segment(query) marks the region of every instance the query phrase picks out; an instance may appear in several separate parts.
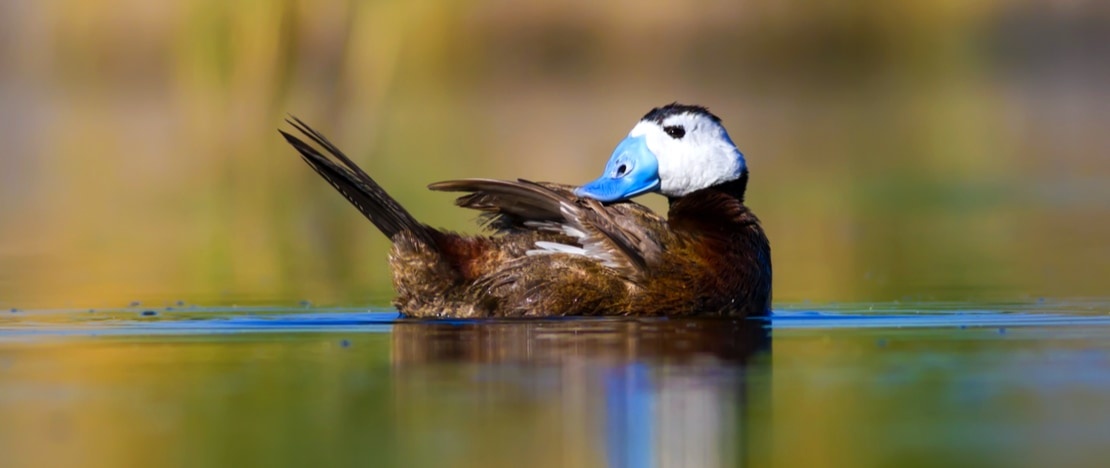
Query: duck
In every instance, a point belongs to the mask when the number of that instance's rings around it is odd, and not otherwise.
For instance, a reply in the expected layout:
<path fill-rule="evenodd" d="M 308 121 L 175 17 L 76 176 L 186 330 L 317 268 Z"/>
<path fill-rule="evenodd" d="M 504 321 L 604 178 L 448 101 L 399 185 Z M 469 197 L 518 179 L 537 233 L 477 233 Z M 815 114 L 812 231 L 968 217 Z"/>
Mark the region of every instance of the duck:
<path fill-rule="evenodd" d="M 770 244 L 758 219 L 744 203 L 749 174 L 745 157 L 730 138 L 720 119 L 703 106 L 674 103 L 650 109 L 615 147 L 599 178 L 582 185 L 524 180 L 460 179 L 431 183 L 429 190 L 461 193 L 455 205 L 479 212 L 479 222 L 487 232 L 476 236 L 434 228 L 418 220 L 322 134 L 295 117 L 286 120 L 301 136 L 278 130 L 303 160 L 356 208 L 393 243 L 388 257 L 396 296 L 393 303 L 402 316 L 416 318 L 498 318 L 580 316 L 662 317 L 765 317 L 771 312 L 772 272 Z M 631 199 L 654 192 L 668 198 L 666 217 Z"/>

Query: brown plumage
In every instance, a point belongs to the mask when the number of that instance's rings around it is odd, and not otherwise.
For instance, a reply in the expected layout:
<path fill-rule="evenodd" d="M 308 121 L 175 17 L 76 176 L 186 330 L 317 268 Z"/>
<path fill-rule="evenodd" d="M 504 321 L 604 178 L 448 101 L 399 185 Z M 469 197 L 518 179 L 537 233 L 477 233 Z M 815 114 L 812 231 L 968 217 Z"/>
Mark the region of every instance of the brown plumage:
<path fill-rule="evenodd" d="M 327 153 L 282 130 L 282 135 L 301 154 L 301 158 L 351 202 L 394 243 L 389 258 L 397 296 L 393 303 L 407 317 L 523 317 L 585 315 L 651 316 L 762 316 L 770 312 L 771 268 L 769 243 L 756 218 L 743 203 L 748 171 L 738 179 L 670 199 L 670 209 L 665 220 L 644 206 L 627 200 L 608 204 L 575 195 L 573 186 L 542 182 L 466 179 L 433 183 L 429 189 L 467 193 L 456 200 L 458 206 L 481 211 L 490 236 L 471 236 L 442 231 L 418 222 L 374 181 L 323 136 L 295 118 L 289 123 Z"/>

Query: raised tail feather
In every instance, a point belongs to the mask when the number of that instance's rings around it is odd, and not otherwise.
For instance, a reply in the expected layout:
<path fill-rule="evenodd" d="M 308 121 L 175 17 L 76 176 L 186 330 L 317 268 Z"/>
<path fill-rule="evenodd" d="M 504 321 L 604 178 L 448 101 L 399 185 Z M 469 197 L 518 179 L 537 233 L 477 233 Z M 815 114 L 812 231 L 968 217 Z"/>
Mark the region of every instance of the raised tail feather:
<path fill-rule="evenodd" d="M 417 220 L 341 151 L 322 135 L 295 117 L 285 120 L 314 143 L 322 148 L 328 155 L 323 154 L 314 147 L 299 138 L 279 129 L 283 137 L 300 153 L 304 161 L 338 191 L 384 234 L 392 240 L 397 233 L 406 232 L 430 246 L 436 246 L 435 231 Z"/>

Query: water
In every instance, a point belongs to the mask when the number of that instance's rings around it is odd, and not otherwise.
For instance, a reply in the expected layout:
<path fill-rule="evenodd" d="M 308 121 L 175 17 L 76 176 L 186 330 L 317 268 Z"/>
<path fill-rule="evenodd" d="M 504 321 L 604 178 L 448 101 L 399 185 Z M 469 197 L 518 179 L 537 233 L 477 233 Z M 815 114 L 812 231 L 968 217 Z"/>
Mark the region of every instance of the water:
<path fill-rule="evenodd" d="M 234 307 L 151 309 L 7 311 L 0 317 L 0 445 L 7 466 L 202 466 L 206 465 L 527 466 L 864 466 L 868 465 L 1093 466 L 1110 457 L 1110 306 L 1100 300 L 997 304 L 923 303 L 844 304 L 781 308 L 771 321 L 570 319 L 526 321 L 407 321 L 392 312 L 351 309 Z"/>

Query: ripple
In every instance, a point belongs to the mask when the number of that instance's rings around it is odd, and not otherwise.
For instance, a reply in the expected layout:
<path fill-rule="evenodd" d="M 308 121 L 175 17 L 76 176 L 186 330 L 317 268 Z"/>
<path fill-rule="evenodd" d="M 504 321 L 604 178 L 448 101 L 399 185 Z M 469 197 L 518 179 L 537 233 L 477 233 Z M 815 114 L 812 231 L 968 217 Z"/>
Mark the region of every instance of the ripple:
<path fill-rule="evenodd" d="M 43 336 L 162 335 L 191 334 L 330 332 L 390 332 L 397 322 L 414 323 L 422 322 L 402 318 L 392 309 L 279 307 L 191 307 L 185 308 L 164 308 L 152 314 L 150 308 L 37 310 L 21 310 L 16 314 L 0 315 L 0 339 Z M 1085 326 L 1110 326 L 1110 305 L 1105 301 L 1093 300 L 1052 302 L 1042 300 L 1028 303 L 969 303 L 947 302 L 822 304 L 814 306 L 784 305 L 768 319 L 770 329 L 973 328 L 980 327 L 996 327 L 1003 332 L 1008 327 Z M 625 321 L 662 322 L 685 319 L 663 318 L 621 319 L 591 317 L 534 319 L 528 321 L 565 321 L 584 325 Z M 451 320 L 428 321 L 439 324 L 514 323 L 520 320 L 506 319 Z"/>

